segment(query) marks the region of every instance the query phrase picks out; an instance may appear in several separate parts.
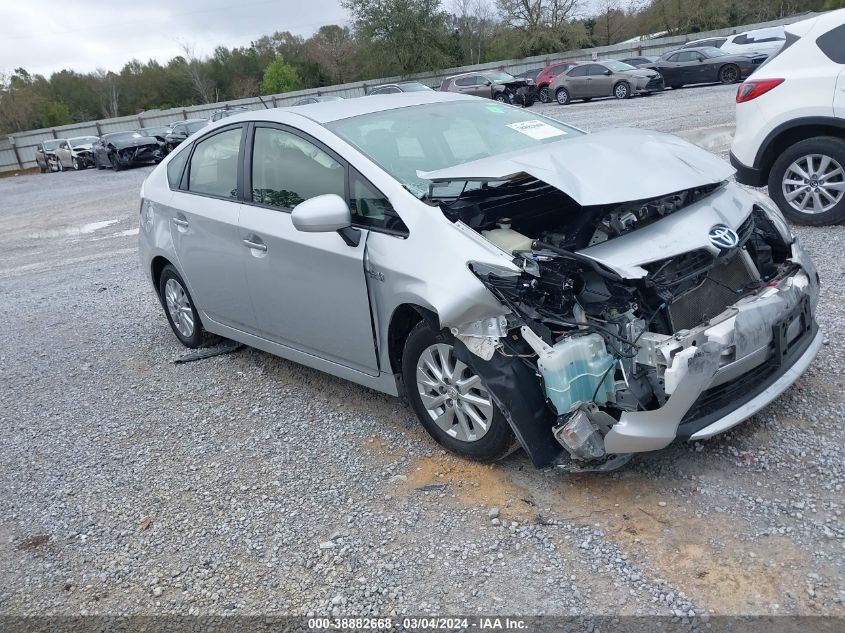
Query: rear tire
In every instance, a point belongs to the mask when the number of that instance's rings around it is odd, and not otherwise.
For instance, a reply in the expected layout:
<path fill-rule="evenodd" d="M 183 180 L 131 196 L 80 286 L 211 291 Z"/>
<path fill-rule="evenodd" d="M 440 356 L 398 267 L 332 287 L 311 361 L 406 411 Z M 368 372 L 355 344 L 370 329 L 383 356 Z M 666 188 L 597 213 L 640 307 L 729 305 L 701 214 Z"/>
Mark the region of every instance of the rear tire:
<path fill-rule="evenodd" d="M 814 137 L 796 143 L 786 149 L 775 161 L 769 173 L 768 188 L 769 194 L 787 218 L 797 224 L 816 226 L 839 224 L 845 222 L 845 141 L 834 137 Z M 801 172 L 806 173 L 809 178 L 804 178 Z M 812 168 L 807 163 L 809 157 Z M 792 197 L 791 202 L 786 196 Z"/>
<path fill-rule="evenodd" d="M 159 282 L 159 294 L 168 322 L 177 338 L 184 346 L 191 348 L 198 348 L 206 338 L 204 329 L 197 310 L 186 286 L 180 275 L 172 265 L 168 264 L 163 268 Z"/>
<path fill-rule="evenodd" d="M 407 396 L 412 408 L 425 429 L 437 442 L 449 450 L 469 459 L 488 462 L 500 459 L 510 453 L 515 444 L 515 439 L 508 423 L 473 370 L 455 358 L 452 349 L 455 340 L 447 331 L 435 332 L 422 320 L 411 332 L 405 344 L 402 365 L 403 379 Z"/>
<path fill-rule="evenodd" d="M 556 102 L 560 105 L 568 105 L 571 100 L 570 94 L 566 88 L 560 87 L 555 92 L 555 96 Z"/>

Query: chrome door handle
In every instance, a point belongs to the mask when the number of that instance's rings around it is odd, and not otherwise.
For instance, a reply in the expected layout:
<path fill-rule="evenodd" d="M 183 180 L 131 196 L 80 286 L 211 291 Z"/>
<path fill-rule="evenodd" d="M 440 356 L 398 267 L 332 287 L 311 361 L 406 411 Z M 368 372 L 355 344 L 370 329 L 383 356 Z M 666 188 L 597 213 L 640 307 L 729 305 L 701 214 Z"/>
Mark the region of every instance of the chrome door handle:
<path fill-rule="evenodd" d="M 188 228 L 189 224 L 187 220 L 177 218 L 173 218 L 173 223 L 178 226 L 184 228 Z"/>
<path fill-rule="evenodd" d="M 267 251 L 267 247 L 264 243 L 251 240 L 252 239 L 243 239 L 243 243 L 249 248 L 261 251 Z"/>

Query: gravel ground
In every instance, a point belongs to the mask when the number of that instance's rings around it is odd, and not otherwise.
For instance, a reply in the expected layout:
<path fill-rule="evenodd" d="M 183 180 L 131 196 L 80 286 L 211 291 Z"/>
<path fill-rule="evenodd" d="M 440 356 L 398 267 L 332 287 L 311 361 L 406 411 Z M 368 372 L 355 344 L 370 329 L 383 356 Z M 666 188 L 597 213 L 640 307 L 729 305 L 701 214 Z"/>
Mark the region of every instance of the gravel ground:
<path fill-rule="evenodd" d="M 793 388 L 759 415 L 724 436 L 643 456 L 613 475 L 575 475 L 536 471 L 521 452 L 492 467 L 455 459 L 431 442 L 403 402 L 251 349 L 181 366 L 171 362 L 183 353 L 136 261 L 137 191 L 149 168 L 118 172 L 87 171 L 0 179 L 0 541 L 0 613 L 219 614 L 623 614 L 845 614 L 845 532 L 842 521 L 845 320 L 843 316 L 845 228 L 796 229 L 820 269 L 823 287 L 818 317 L 828 339 L 817 360 Z M 621 124 L 680 133 L 724 155 L 733 121 L 733 86 L 672 90 L 653 97 L 536 108 L 592 131 Z"/>

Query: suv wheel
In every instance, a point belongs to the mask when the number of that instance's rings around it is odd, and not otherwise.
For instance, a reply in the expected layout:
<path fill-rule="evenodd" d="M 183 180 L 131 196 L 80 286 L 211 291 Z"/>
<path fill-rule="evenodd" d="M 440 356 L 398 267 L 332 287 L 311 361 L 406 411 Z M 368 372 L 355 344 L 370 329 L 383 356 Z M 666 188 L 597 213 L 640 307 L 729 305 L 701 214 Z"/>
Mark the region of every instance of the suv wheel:
<path fill-rule="evenodd" d="M 561 87 L 556 90 L 555 95 L 556 102 L 560 105 L 566 105 L 570 103 L 570 94 L 565 88 Z"/>
<path fill-rule="evenodd" d="M 770 171 L 768 185 L 769 194 L 785 215 L 795 223 L 810 225 L 828 225 L 845 222 L 845 141 L 834 137 L 817 137 L 801 141 L 791 146 L 777 158 Z"/>
<path fill-rule="evenodd" d="M 423 321 L 414 328 L 406 341 L 402 363 L 403 380 L 411 406 L 427 432 L 444 447 L 464 457 L 481 461 L 493 461 L 508 455 L 514 446 L 515 440 L 509 425 L 479 377 L 472 369 L 454 356 L 452 335 L 444 331 L 436 333 Z"/>

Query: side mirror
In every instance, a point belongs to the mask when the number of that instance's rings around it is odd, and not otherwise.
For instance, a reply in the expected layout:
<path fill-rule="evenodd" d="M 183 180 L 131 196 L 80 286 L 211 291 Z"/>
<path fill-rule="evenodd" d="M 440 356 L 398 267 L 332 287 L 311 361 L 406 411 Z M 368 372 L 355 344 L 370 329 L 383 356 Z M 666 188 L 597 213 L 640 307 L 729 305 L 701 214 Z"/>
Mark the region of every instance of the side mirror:
<path fill-rule="evenodd" d="M 612 71 L 608 69 L 607 69 L 602 73 L 607 76 L 608 76 L 612 74 Z"/>
<path fill-rule="evenodd" d="M 488 87 L 492 85 L 492 82 L 488 80 L 489 81 L 485 81 L 485 86 L 489 86 Z"/>
<path fill-rule="evenodd" d="M 341 197 L 335 194 L 325 194 L 308 199 L 299 204 L 292 210 L 292 223 L 297 230 L 304 232 L 330 232 L 348 227 L 351 223 L 351 213 L 347 204 Z"/>

